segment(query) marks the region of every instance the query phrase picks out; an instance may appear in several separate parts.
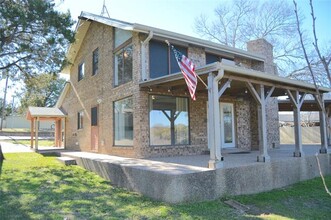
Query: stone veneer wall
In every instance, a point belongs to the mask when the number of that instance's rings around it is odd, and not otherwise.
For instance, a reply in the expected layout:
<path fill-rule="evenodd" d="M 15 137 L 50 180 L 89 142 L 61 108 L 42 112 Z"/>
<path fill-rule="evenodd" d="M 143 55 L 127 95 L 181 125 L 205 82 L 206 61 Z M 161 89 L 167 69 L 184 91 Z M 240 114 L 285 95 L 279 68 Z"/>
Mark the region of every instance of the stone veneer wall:
<path fill-rule="evenodd" d="M 61 109 L 67 112 L 68 116 L 66 120 L 66 148 L 72 150 L 91 151 L 91 139 L 90 112 L 92 107 L 98 106 L 99 144 L 97 152 L 120 156 L 140 158 L 158 156 L 191 155 L 204 153 L 208 150 L 207 141 L 207 102 L 208 98 L 206 93 L 202 94 L 198 93 L 196 101 L 189 100 L 190 145 L 174 146 L 149 146 L 149 95 L 156 94 L 179 96 L 189 97 L 185 88 L 181 90 L 169 92 L 161 89 L 150 91 L 144 91 L 139 88 L 139 83 L 141 79 L 141 41 L 147 37 L 143 34 L 133 33 L 132 43 L 133 45 L 133 81 L 117 87 L 113 86 L 113 28 L 96 22 L 92 22 L 87 33 L 70 71 L 71 87 L 67 94 Z M 258 146 L 257 121 L 256 104 L 251 96 L 247 97 L 222 97 L 221 102 L 230 102 L 234 104 L 236 132 L 236 144 L 238 148 L 250 150 L 251 147 Z M 114 146 L 113 133 L 113 102 L 124 98 L 133 96 L 133 111 L 134 135 L 133 146 L 123 147 Z M 189 46 L 188 51 L 188 55 L 198 67 L 205 64 L 205 54 L 203 48 Z M 99 73 L 92 77 L 92 52 L 99 47 Z M 84 109 L 84 128 L 77 131 L 77 112 Z M 85 63 L 85 78 L 78 82 L 78 66 L 83 60 Z M 262 68 L 260 63 L 254 64 L 239 57 L 237 61 L 253 66 L 257 69 Z M 279 129 L 268 128 L 273 135 Z M 274 142 L 273 136 L 268 137 L 268 143 Z M 148 44 L 146 50 L 146 63 L 148 63 Z M 149 74 L 148 64 L 146 67 L 147 76 Z M 269 117 L 268 122 L 274 120 L 274 118 Z M 101 104 L 96 101 L 101 99 Z"/>

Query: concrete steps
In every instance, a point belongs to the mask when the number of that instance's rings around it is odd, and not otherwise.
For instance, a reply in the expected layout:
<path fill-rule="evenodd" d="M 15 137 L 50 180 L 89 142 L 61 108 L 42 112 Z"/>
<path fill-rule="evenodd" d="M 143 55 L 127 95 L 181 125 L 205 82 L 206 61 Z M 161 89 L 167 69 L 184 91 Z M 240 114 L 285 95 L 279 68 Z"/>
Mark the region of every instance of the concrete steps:
<path fill-rule="evenodd" d="M 63 156 L 61 157 L 57 157 L 57 160 L 67 166 L 68 165 L 77 165 L 76 160 L 76 159 L 69 157 Z"/>

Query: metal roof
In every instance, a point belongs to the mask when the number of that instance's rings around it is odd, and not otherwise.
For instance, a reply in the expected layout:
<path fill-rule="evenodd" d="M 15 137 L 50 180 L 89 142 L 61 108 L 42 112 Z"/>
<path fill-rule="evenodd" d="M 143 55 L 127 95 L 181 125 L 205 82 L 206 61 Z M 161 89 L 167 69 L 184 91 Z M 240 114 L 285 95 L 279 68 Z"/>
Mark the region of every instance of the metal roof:
<path fill-rule="evenodd" d="M 125 30 L 143 33 L 149 33 L 152 31 L 154 37 L 158 37 L 170 40 L 173 40 L 194 45 L 221 52 L 228 53 L 242 57 L 264 62 L 265 57 L 261 55 L 232 47 L 201 39 L 165 30 L 136 23 L 131 23 L 114 19 L 109 18 L 83 11 L 79 17 L 80 20 L 78 22 L 76 28 L 75 42 L 71 44 L 68 50 L 67 55 L 68 60 L 73 63 L 74 60 L 84 38 L 88 30 L 91 21 L 95 21 L 106 25 L 118 28 Z M 68 74 L 70 70 L 70 67 L 66 67 L 62 72 Z"/>

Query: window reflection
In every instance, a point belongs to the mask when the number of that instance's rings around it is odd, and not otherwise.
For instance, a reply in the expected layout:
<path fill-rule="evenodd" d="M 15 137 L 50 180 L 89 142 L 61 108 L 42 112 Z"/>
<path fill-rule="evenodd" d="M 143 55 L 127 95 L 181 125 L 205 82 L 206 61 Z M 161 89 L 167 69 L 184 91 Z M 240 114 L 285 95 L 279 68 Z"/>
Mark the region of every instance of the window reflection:
<path fill-rule="evenodd" d="M 150 98 L 150 145 L 174 145 L 189 144 L 189 127 L 188 106 L 188 102 L 187 98 L 176 97 L 168 96 L 163 96 L 152 95 Z"/>

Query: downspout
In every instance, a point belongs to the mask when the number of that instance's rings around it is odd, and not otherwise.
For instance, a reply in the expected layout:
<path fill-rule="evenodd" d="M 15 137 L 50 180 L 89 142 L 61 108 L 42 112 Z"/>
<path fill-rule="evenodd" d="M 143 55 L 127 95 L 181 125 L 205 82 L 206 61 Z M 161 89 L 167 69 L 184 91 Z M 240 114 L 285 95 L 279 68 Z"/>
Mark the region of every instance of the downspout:
<path fill-rule="evenodd" d="M 146 65 L 147 67 L 146 53 L 146 49 L 147 45 L 153 36 L 153 31 L 150 31 L 147 38 L 143 41 L 141 41 L 141 72 L 141 80 L 144 81 L 148 80 L 149 76 L 147 76 L 147 70 Z"/>

